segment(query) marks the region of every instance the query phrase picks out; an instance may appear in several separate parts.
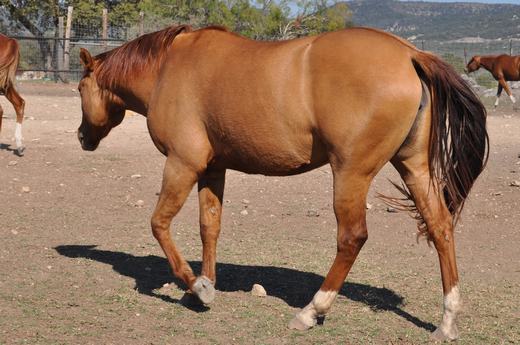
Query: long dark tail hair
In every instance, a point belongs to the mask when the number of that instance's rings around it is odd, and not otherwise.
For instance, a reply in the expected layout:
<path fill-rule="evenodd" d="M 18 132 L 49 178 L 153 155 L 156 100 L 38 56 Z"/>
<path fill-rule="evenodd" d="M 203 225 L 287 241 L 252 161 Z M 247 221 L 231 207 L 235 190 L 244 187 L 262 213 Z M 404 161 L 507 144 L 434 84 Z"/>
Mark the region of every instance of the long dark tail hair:
<path fill-rule="evenodd" d="M 454 224 L 458 220 L 466 198 L 476 179 L 483 170 L 487 162 L 489 153 L 489 139 L 486 128 L 486 109 L 472 89 L 452 67 L 433 54 L 418 51 L 412 60 L 420 79 L 424 81 L 428 87 L 431 97 L 431 130 L 429 144 L 429 163 L 430 175 L 439 182 L 448 208 L 454 218 Z"/>

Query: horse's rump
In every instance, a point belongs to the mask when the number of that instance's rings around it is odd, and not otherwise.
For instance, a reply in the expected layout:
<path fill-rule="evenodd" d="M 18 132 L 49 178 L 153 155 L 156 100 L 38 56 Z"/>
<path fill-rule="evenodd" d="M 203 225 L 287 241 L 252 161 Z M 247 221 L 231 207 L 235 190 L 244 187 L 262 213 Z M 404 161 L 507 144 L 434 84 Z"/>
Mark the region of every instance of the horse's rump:
<path fill-rule="evenodd" d="M 3 35 L 0 39 L 0 92 L 5 92 L 9 85 L 13 84 L 19 60 L 19 47 L 17 41 L 9 38 Z"/>

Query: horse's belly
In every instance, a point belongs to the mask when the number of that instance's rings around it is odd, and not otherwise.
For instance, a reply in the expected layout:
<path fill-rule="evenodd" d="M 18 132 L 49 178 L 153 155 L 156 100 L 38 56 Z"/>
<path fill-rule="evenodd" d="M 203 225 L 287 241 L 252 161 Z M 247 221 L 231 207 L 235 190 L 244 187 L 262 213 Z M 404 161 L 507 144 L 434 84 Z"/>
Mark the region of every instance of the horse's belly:
<path fill-rule="evenodd" d="M 320 143 L 312 142 L 306 146 L 298 145 L 286 146 L 281 143 L 270 145 L 254 145 L 251 141 L 246 145 L 230 145 L 217 156 L 215 162 L 223 168 L 229 168 L 247 173 L 279 176 L 299 174 L 319 167 L 327 163 L 328 159 L 325 149 Z"/>

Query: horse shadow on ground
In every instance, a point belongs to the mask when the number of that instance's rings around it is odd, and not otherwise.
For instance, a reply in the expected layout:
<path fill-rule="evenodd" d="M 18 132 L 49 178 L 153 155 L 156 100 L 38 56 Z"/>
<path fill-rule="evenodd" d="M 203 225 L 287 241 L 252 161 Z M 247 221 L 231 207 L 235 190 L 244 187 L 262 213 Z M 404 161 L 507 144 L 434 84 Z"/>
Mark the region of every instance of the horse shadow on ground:
<path fill-rule="evenodd" d="M 216 290 L 228 292 L 241 291 L 249 291 L 255 283 L 262 284 L 270 296 L 279 298 L 286 302 L 289 306 L 302 308 L 311 300 L 314 294 L 319 288 L 324 278 L 316 274 L 282 267 L 262 266 L 246 266 L 227 263 L 217 263 L 217 278 Z M 72 258 L 85 258 L 111 265 L 116 272 L 135 280 L 135 288 L 139 293 L 161 299 L 167 302 L 181 304 L 190 309 L 199 312 L 205 311 L 209 308 L 192 302 L 193 297 L 184 297 L 180 300 L 161 294 L 154 290 L 161 288 L 164 284 L 173 282 L 182 289 L 186 290 L 186 285 L 171 274 L 169 265 L 166 259 L 155 255 L 137 256 L 121 252 L 108 251 L 96 249 L 96 245 L 62 245 L 54 248 L 60 255 Z M 417 326 L 429 331 L 435 330 L 435 326 L 416 317 L 401 309 L 404 303 L 404 298 L 390 289 L 370 286 L 365 284 L 346 282 L 339 293 L 354 301 L 363 303 L 375 311 L 390 311 L 402 317 Z M 202 262 L 196 261 L 188 262 L 195 272 L 200 272 Z"/>
<path fill-rule="evenodd" d="M 19 157 L 22 157 L 23 155 L 23 150 L 17 150 L 13 148 L 12 148 L 10 144 L 0 143 L 0 150 L 10 151 L 11 152 L 15 155 Z"/>

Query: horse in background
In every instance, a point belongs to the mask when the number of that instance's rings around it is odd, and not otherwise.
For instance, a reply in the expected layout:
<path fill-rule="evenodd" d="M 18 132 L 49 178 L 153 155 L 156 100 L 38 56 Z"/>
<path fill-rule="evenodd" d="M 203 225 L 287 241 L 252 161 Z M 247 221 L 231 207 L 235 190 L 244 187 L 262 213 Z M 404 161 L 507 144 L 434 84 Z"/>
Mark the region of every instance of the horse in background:
<path fill-rule="evenodd" d="M 337 221 L 337 250 L 335 259 L 322 285 L 308 305 L 293 318 L 288 327 L 303 330 L 313 327 L 330 309 L 368 235 L 366 220 L 366 196 L 373 178 L 386 163 L 392 162 L 407 186 L 401 188 L 409 209 L 417 213 L 421 231 L 433 242 L 438 253 L 444 296 L 444 312 L 440 326 L 432 335 L 437 341 L 458 338 L 456 319 L 460 306 L 454 238 L 454 227 L 473 183 L 486 164 L 488 148 L 485 108 L 471 89 L 452 67 L 434 55 L 421 51 L 402 39 L 384 32 L 367 28 L 356 28 L 280 42 L 257 42 L 214 27 L 194 31 L 188 26 L 178 26 L 142 36 L 113 50 L 93 57 L 84 48 L 79 55 L 85 72 L 79 84 L 83 116 L 77 135 L 83 149 L 93 151 L 110 131 L 123 121 L 126 108 L 146 116 L 150 135 L 158 150 L 166 156 L 161 193 L 151 220 L 152 232 L 162 248 L 173 271 L 203 303 L 211 303 L 215 297 L 216 247 L 220 229 L 226 169 L 275 176 L 299 174 L 330 163 L 335 186 L 333 205 Z M 200 208 L 200 234 L 202 242 L 202 273 L 197 277 L 171 237 L 170 224 L 197 182 Z"/>
<path fill-rule="evenodd" d="M 511 91 L 507 81 L 520 81 L 520 56 L 512 56 L 505 54 L 501 55 L 478 56 L 473 56 L 466 67 L 466 72 L 470 73 L 475 71 L 482 67 L 489 71 L 498 83 L 497 98 L 495 104 L 496 108 L 498 105 L 503 88 L 509 96 L 513 104 L 517 102 Z"/>
<path fill-rule="evenodd" d="M 0 94 L 3 94 L 10 101 L 14 108 L 16 113 L 15 138 L 16 146 L 15 153 L 19 156 L 23 155 L 24 148 L 22 142 L 22 124 L 24 115 L 25 101 L 16 90 L 14 85 L 15 81 L 15 76 L 19 61 L 19 46 L 17 41 L 4 35 L 0 34 Z M 0 131 L 3 117 L 3 110 L 0 105 Z"/>

